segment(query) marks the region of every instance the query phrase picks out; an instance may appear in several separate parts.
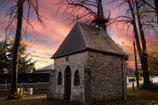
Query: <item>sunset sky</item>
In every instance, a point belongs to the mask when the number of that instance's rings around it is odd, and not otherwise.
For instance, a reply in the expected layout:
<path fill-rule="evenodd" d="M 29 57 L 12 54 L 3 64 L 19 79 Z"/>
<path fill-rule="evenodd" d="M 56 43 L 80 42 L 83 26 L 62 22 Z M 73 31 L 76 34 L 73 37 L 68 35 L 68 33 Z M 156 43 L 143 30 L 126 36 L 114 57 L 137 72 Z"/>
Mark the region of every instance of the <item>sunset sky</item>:
<path fill-rule="evenodd" d="M 59 0 L 39 0 L 39 10 L 40 14 L 43 18 L 44 23 L 46 27 L 47 28 L 42 28 L 38 21 L 37 20 L 35 15 L 33 14 L 31 18 L 31 23 L 33 24 L 35 31 L 34 31 L 30 28 L 28 29 L 26 34 L 23 33 L 22 38 L 31 46 L 28 51 L 32 54 L 31 59 L 32 57 L 33 61 L 37 61 L 36 66 L 37 69 L 54 63 L 53 59 L 49 59 L 55 52 L 60 45 L 71 29 L 74 25 L 75 24 L 70 24 L 65 20 L 65 16 L 61 15 L 63 10 L 60 10 L 57 15 L 57 11 L 58 7 L 55 3 Z M 108 35 L 118 44 L 122 46 L 123 46 L 125 52 L 128 53 L 132 54 L 133 50 L 132 47 L 132 43 L 134 39 L 133 37 L 133 33 L 132 28 L 126 33 L 126 28 L 123 29 L 123 25 L 124 24 L 120 23 L 118 24 L 114 24 L 109 26 L 107 32 L 108 30 Z M 0 36 L 2 36 L 0 40 L 2 40 L 4 35 L 5 35 L 4 31 L 4 27 L 6 26 L 7 19 L 6 14 L 8 10 L 8 8 L 7 4 L 3 4 L 5 5 L 0 5 Z M 158 42 L 158 34 L 156 38 L 155 32 L 151 35 L 146 35 L 148 48 L 152 51 L 154 51 L 158 50 L 154 48 L 156 42 Z M 120 14 L 124 12 L 120 9 L 116 8 L 115 9 L 111 7 L 113 6 L 108 5 L 104 5 L 107 3 L 103 3 L 105 11 L 111 10 L 111 17 L 116 17 Z M 131 62 L 129 67 L 133 67 L 134 64 Z M 14 33 L 13 33 L 9 36 L 13 37 Z M 121 7 L 124 8 L 126 7 Z"/>

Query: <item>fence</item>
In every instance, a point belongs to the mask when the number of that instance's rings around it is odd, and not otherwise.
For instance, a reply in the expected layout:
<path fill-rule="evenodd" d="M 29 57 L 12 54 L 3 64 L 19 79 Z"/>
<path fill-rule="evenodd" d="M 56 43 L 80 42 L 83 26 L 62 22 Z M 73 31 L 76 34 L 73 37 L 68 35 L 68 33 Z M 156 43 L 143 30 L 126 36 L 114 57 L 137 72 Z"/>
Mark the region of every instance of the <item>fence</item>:
<path fill-rule="evenodd" d="M 42 90 L 47 90 L 49 85 L 49 82 L 38 82 L 36 83 L 20 83 L 18 84 L 18 88 L 22 88 L 26 89 L 29 88 L 33 88 L 35 90 L 40 90 L 44 89 Z M 0 91 L 8 91 L 10 88 L 10 83 L 5 83 L 7 84 L 0 84 Z"/>
<path fill-rule="evenodd" d="M 24 74 L 18 74 L 18 83 L 30 83 L 45 82 L 49 82 L 50 74 L 51 73 L 28 73 Z M 10 76 L 11 78 L 10 74 L 0 74 L 0 84 L 4 84 L 7 83 L 5 82 L 10 83 Z"/>

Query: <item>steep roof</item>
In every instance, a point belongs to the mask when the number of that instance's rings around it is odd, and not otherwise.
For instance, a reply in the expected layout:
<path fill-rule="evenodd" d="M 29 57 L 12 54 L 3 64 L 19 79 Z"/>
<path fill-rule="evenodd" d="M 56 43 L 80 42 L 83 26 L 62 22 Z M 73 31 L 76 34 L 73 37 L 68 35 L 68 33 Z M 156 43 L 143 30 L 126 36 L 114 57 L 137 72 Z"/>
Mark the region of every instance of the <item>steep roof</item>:
<path fill-rule="evenodd" d="M 76 24 L 67 36 L 63 42 L 55 53 L 52 58 L 56 58 L 68 55 L 70 54 L 79 52 L 87 50 L 95 51 L 100 52 L 112 54 L 123 56 L 125 55 L 122 51 L 115 43 L 105 32 L 104 30 L 96 28 L 96 27 L 91 26 L 81 23 L 76 23 Z"/>

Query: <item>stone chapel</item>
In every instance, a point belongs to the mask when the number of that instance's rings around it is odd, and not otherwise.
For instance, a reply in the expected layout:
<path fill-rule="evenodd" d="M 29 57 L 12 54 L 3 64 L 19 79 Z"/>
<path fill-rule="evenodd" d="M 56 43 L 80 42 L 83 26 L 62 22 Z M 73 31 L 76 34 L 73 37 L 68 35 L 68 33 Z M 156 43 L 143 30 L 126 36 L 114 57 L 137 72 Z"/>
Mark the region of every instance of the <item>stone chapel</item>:
<path fill-rule="evenodd" d="M 98 0 L 98 13 L 96 19 L 92 22 L 97 24 L 98 27 L 90 26 L 89 25 L 77 22 L 65 39 L 53 56 L 54 62 L 54 69 L 50 76 L 50 80 L 48 92 L 47 97 L 55 99 L 72 100 L 79 101 L 86 103 L 87 102 L 91 102 L 94 100 L 104 100 L 113 99 L 126 98 L 126 81 L 124 65 L 125 60 L 126 56 L 110 37 L 109 37 L 104 29 L 104 25 L 108 20 L 104 18 L 102 5 L 100 0 Z"/>

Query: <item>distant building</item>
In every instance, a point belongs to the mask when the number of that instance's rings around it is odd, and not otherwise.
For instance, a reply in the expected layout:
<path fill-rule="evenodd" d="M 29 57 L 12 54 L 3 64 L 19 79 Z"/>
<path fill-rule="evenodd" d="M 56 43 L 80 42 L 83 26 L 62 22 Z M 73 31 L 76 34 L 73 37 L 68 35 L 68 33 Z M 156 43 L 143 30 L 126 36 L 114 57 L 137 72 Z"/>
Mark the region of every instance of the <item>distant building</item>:
<path fill-rule="evenodd" d="M 54 69 L 54 64 L 50 64 L 52 65 L 49 65 L 45 67 L 35 70 L 35 73 L 51 73 Z"/>

